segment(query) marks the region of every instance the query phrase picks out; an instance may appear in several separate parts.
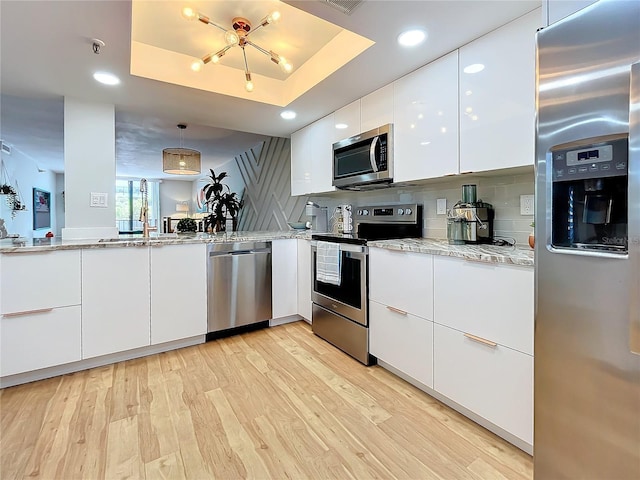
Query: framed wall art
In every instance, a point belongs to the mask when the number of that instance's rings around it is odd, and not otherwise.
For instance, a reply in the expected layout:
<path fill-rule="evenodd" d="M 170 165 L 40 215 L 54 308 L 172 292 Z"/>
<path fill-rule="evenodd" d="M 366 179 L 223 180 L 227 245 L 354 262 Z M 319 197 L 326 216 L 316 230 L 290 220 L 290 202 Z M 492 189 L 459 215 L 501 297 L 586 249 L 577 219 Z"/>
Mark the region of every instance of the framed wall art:
<path fill-rule="evenodd" d="M 33 188 L 33 228 L 34 230 L 46 228 L 51 228 L 51 193 L 37 188 Z"/>

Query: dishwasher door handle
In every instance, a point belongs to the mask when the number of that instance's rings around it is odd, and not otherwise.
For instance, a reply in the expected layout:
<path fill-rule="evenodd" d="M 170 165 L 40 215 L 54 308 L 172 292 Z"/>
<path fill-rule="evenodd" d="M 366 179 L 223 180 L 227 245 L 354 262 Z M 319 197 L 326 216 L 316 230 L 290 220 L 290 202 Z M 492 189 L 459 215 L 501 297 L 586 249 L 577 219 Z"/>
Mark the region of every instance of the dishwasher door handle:
<path fill-rule="evenodd" d="M 240 251 L 222 252 L 210 252 L 208 257 L 214 257 L 235 256 L 255 254 L 270 254 L 272 250 L 268 249 L 262 250 L 244 250 Z"/>

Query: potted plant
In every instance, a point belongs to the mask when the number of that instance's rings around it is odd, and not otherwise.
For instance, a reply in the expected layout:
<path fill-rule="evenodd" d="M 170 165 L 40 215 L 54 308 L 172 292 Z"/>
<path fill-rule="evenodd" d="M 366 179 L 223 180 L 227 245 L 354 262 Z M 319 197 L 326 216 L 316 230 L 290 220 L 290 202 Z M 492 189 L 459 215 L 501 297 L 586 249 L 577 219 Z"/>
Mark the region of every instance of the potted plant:
<path fill-rule="evenodd" d="M 195 220 L 191 218 L 183 218 L 178 221 L 176 226 L 176 230 L 180 233 L 195 233 L 197 230 L 197 224 Z"/>
<path fill-rule="evenodd" d="M 204 218 L 204 227 L 206 231 L 210 227 L 217 232 L 226 231 L 226 220 L 231 218 L 234 232 L 237 228 L 237 217 L 239 212 L 243 205 L 242 200 L 238 199 L 235 193 L 232 193 L 227 185 L 222 183 L 222 180 L 227 177 L 227 173 L 223 172 L 218 175 L 210 168 L 209 183 L 203 187 L 204 197 L 210 214 Z"/>
<path fill-rule="evenodd" d="M 8 184 L 4 183 L 5 184 L 0 185 L 0 195 L 5 195 L 6 197 L 7 206 L 11 209 L 11 217 L 15 219 L 16 212 L 26 210 L 26 205 L 20 200 L 20 196 L 15 188 Z"/>

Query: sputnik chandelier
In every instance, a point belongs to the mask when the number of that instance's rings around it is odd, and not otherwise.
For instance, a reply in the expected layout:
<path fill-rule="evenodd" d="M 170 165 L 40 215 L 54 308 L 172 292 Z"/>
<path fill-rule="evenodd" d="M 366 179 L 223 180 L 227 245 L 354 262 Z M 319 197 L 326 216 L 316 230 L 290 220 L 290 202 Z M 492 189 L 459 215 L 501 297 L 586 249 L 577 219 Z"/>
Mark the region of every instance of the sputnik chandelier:
<path fill-rule="evenodd" d="M 206 64 L 211 62 L 215 64 L 219 63 L 220 59 L 232 48 L 237 46 L 241 48 L 244 59 L 245 75 L 245 88 L 247 92 L 251 92 L 255 89 L 248 66 L 245 48 L 249 46 L 270 57 L 271 61 L 278 65 L 286 73 L 290 73 L 293 68 L 287 59 L 271 50 L 266 50 L 253 42 L 248 38 L 251 34 L 259 29 L 277 21 L 280 17 L 280 13 L 277 11 L 272 12 L 262 19 L 257 27 L 252 30 L 252 25 L 250 21 L 242 17 L 236 17 L 232 19 L 232 29 L 225 28 L 211 21 L 210 18 L 196 11 L 189 7 L 185 7 L 182 11 L 182 15 L 185 19 L 192 20 L 198 20 L 203 23 L 218 28 L 224 32 L 224 38 L 226 46 L 216 52 L 210 53 L 192 63 L 191 68 L 197 72 Z"/>

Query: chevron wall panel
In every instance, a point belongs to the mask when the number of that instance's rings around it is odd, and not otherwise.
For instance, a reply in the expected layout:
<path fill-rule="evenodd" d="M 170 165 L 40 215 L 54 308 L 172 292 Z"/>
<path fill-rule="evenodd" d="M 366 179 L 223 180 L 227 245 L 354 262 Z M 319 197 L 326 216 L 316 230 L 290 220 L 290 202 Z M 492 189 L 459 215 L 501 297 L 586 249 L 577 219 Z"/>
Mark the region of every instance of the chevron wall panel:
<path fill-rule="evenodd" d="M 238 230 L 243 231 L 289 230 L 288 221 L 295 222 L 307 220 L 304 216 L 304 210 L 308 197 L 304 196 L 291 197 L 291 169 L 291 155 L 290 140 L 286 138 L 272 137 L 259 146 L 234 158 L 245 186 L 243 196 L 244 205 L 239 216 Z"/>

